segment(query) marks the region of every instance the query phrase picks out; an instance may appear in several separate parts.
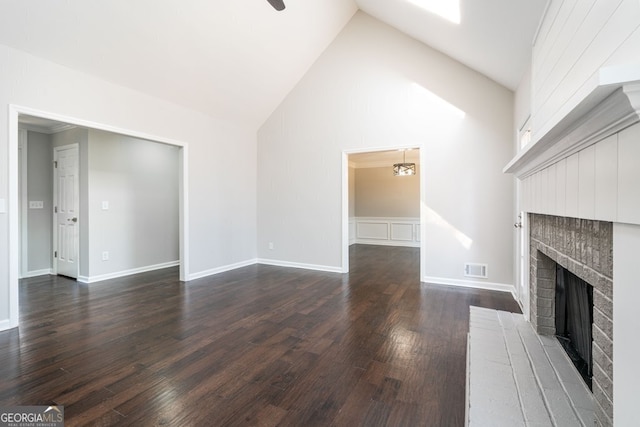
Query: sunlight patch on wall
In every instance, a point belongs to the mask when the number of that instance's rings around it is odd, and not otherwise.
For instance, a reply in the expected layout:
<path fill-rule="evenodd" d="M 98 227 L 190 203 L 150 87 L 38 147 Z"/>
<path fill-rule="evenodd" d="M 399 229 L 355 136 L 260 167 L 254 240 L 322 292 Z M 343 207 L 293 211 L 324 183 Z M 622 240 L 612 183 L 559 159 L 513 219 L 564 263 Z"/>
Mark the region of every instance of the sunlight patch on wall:
<path fill-rule="evenodd" d="M 429 12 L 437 15 L 455 24 L 460 24 L 461 20 L 460 7 L 459 0 L 407 0 L 411 3 Z"/>
<path fill-rule="evenodd" d="M 470 249 L 473 243 L 472 239 L 456 228 L 435 211 L 427 206 L 423 204 L 424 210 L 426 213 L 425 218 L 427 224 L 433 224 L 449 232 L 466 250 Z"/>
<path fill-rule="evenodd" d="M 426 117 L 436 118 L 448 122 L 452 120 L 458 121 L 465 118 L 466 114 L 464 111 L 458 108 L 417 83 L 411 81 L 409 89 L 409 97 L 410 101 L 409 106 L 411 114 Z"/>
<path fill-rule="evenodd" d="M 453 105 L 444 99 L 436 95 L 421 85 L 415 82 L 410 82 L 411 103 L 412 107 L 421 112 L 435 114 L 443 116 L 445 115 L 461 119 L 465 117 L 467 113 Z"/>

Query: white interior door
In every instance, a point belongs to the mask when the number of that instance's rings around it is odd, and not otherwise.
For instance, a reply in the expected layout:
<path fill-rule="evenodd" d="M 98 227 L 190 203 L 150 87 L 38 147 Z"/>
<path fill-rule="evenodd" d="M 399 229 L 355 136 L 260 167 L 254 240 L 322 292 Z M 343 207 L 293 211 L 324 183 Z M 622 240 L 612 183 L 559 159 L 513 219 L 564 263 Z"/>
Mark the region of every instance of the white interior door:
<path fill-rule="evenodd" d="M 79 230 L 79 203 L 78 162 L 78 145 L 74 144 L 55 148 L 54 153 L 54 260 L 57 274 L 77 278 L 78 274 Z"/>

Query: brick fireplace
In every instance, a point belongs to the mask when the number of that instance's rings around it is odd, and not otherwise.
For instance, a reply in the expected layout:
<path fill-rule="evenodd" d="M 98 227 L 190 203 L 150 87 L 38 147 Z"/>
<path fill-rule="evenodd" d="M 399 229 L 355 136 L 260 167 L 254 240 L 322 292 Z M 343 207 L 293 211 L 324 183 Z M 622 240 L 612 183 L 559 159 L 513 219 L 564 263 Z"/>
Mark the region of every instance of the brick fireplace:
<path fill-rule="evenodd" d="M 637 356 L 640 352 L 640 341 L 636 339 L 640 321 L 637 315 L 640 292 L 637 273 L 640 244 L 640 168 L 640 67 L 602 68 L 563 108 L 562 113 L 552 119 L 540 120 L 535 110 L 531 118 L 531 141 L 505 166 L 504 171 L 516 175 L 520 197 L 516 212 L 527 212 L 530 276 L 528 293 L 519 287 L 519 298 L 529 313 L 530 320 L 539 334 L 548 335 L 555 333 L 555 288 L 557 267 L 564 267 L 562 279 L 571 273 L 587 283 L 588 306 L 593 312 L 591 351 L 593 392 L 596 425 L 637 425 L 637 397 L 640 393 L 640 382 L 637 378 Z M 580 333 L 580 347 L 589 341 L 586 333 Z M 567 294 L 560 291 L 559 307 Z M 612 287 L 615 275 L 615 295 Z M 615 330 L 615 356 L 613 340 Z"/>
<path fill-rule="evenodd" d="M 592 343 L 593 365 L 593 390 L 596 420 L 599 425 L 608 426 L 613 425 L 613 262 L 613 224 L 608 222 L 538 214 L 529 214 L 530 240 L 530 319 L 537 332 L 542 335 L 555 335 L 555 306 L 556 264 L 560 265 L 593 287 L 593 338 Z"/>

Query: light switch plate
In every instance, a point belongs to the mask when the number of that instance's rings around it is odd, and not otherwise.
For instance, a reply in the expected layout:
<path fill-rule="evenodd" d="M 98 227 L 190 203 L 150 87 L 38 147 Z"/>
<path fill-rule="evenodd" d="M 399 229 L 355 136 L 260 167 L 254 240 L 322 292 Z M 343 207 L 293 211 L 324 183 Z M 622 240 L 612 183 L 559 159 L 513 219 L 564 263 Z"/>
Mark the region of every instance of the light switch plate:
<path fill-rule="evenodd" d="M 108 210 L 109 208 L 109 202 L 107 201 L 102 201 L 102 210 Z"/>
<path fill-rule="evenodd" d="M 43 209 L 44 207 L 44 202 L 42 201 L 29 201 L 29 209 Z"/>

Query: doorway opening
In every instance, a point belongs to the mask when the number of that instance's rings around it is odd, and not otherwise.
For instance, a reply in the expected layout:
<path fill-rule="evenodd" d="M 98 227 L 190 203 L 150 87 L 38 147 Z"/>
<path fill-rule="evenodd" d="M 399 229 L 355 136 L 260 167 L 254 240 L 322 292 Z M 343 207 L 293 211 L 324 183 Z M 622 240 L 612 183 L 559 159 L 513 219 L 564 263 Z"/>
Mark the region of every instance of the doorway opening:
<path fill-rule="evenodd" d="M 349 249 L 352 244 L 363 244 L 420 248 L 420 281 L 424 277 L 423 270 L 424 266 L 423 251 L 424 241 L 423 213 L 424 199 L 424 174 L 420 171 L 424 149 L 414 146 L 373 149 L 352 150 L 343 152 L 342 207 L 342 273 L 349 273 Z M 410 170 L 415 167 L 415 174 L 397 174 L 397 170 Z M 406 166 L 397 167 L 399 163 Z"/>
<path fill-rule="evenodd" d="M 62 271 L 56 261 L 62 254 L 54 241 L 67 242 L 74 233 L 84 233 L 79 245 L 80 263 L 84 254 L 85 269 L 75 273 L 78 281 L 87 283 L 172 266 L 179 266 L 180 281 L 188 279 L 188 257 L 186 240 L 188 233 L 187 190 L 186 185 L 188 172 L 186 143 L 142 133 L 16 106 L 10 106 L 9 176 L 10 268 L 9 275 L 10 327 L 18 327 L 19 311 L 18 291 L 19 279 L 27 272 L 33 274 L 62 274 L 74 277 L 74 271 Z M 88 192 L 86 176 L 75 180 L 80 189 L 80 209 L 61 219 L 74 232 L 65 233 L 54 213 L 53 186 L 54 151 L 60 156 L 64 143 L 49 147 L 50 159 L 41 159 L 40 164 L 51 163 L 48 170 L 40 171 L 50 186 L 49 196 L 27 196 L 27 129 L 39 126 L 56 126 L 59 133 L 78 128 L 98 141 L 93 145 L 104 150 L 94 153 L 102 162 L 103 170 L 96 169 L 96 178 L 92 184 L 102 183 L 101 191 L 118 180 L 123 181 L 123 170 L 109 171 L 108 164 L 128 164 L 129 170 L 141 181 L 157 181 L 158 176 L 167 175 L 166 185 L 158 193 L 173 194 L 170 207 L 160 199 L 151 214 L 147 213 L 144 218 L 135 218 L 141 206 L 153 203 L 155 195 L 129 189 L 122 190 L 127 184 L 112 187 L 112 200 L 107 199 L 97 191 Z M 26 263 L 29 259 L 30 240 L 21 230 L 29 227 L 29 215 L 35 212 L 48 217 L 47 221 L 40 218 L 40 224 L 49 223 L 48 236 L 39 243 L 50 258 L 50 263 L 41 268 L 30 268 Z M 90 204 L 96 224 L 93 234 L 129 236 L 113 253 L 93 245 L 89 260 L 86 239 L 88 233 L 86 217 Z M 153 236 L 152 246 L 171 247 L 170 261 L 157 263 L 145 258 L 148 251 L 136 244 L 144 234 Z M 170 233 L 148 233 L 151 226 L 160 224 L 156 217 L 162 217 L 165 209 L 171 212 L 172 223 Z M 135 255 L 139 268 L 122 268 L 117 259 Z M 59 197 L 69 197 L 67 184 L 60 190 L 62 180 L 59 175 L 56 180 Z M 87 167 L 86 150 L 80 149 L 80 161 Z M 92 274 L 87 274 L 89 261 L 97 265 Z M 151 151 L 141 152 L 143 146 L 156 148 Z M 109 138 L 116 140 L 110 153 Z M 108 269 L 101 272 L 99 262 Z M 109 223 L 117 229 L 104 227 Z M 60 166 L 63 159 L 55 158 Z M 124 202 L 129 202 L 119 213 Z M 110 215 L 110 221 L 104 221 Z M 124 217 L 122 211 L 127 211 Z"/>

